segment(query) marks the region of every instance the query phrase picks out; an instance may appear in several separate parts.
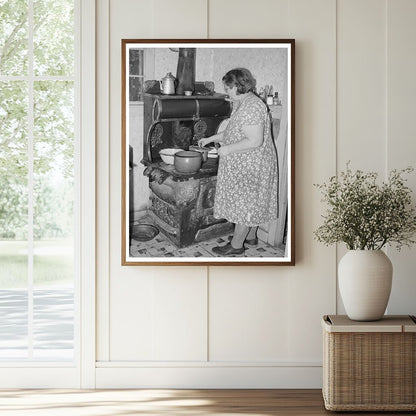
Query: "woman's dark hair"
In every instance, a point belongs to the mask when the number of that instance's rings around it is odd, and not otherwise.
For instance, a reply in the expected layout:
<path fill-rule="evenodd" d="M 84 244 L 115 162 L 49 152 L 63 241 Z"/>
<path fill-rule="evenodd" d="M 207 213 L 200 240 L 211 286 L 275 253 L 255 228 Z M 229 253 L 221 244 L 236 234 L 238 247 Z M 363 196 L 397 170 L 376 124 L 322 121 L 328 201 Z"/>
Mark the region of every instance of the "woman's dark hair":
<path fill-rule="evenodd" d="M 223 76 L 222 80 L 228 87 L 232 88 L 237 85 L 237 94 L 243 94 L 251 91 L 254 92 L 256 91 L 256 80 L 248 69 L 244 68 L 236 68 L 229 71 Z"/>

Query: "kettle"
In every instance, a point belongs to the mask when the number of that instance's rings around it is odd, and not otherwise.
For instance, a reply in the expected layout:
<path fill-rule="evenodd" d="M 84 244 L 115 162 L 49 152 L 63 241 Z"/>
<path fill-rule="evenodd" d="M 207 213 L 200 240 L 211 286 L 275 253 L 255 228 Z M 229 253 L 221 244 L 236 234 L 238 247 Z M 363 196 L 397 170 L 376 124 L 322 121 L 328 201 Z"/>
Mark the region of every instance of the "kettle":
<path fill-rule="evenodd" d="M 164 76 L 160 82 L 159 80 L 161 92 L 163 94 L 170 95 L 174 95 L 175 93 L 175 77 L 170 73 L 172 72 L 168 72 L 165 77 Z"/>

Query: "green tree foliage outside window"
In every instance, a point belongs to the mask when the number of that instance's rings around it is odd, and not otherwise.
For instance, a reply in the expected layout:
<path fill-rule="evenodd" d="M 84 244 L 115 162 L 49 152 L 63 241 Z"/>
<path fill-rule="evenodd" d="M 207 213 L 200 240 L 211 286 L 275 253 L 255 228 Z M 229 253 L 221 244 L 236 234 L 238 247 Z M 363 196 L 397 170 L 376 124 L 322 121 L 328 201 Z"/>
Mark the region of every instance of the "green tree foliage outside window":
<path fill-rule="evenodd" d="M 33 0 L 33 47 L 29 49 L 29 0 L 0 0 L 0 239 L 27 239 L 28 191 L 28 141 L 29 123 L 33 124 L 33 191 L 34 219 L 33 223 L 35 239 L 63 237 L 72 234 L 74 164 L 74 83 L 71 78 L 74 74 L 74 3 L 69 0 Z M 32 88 L 33 106 L 29 111 L 28 88 Z M 65 79 L 36 80 L 37 76 L 48 77 L 64 77 Z M 33 85 L 29 85 L 29 75 L 34 75 Z M 30 66 L 30 50 L 32 51 L 33 60 Z M 33 119 L 29 120 L 29 113 L 33 113 Z M 31 66 L 34 72 L 29 74 Z"/>

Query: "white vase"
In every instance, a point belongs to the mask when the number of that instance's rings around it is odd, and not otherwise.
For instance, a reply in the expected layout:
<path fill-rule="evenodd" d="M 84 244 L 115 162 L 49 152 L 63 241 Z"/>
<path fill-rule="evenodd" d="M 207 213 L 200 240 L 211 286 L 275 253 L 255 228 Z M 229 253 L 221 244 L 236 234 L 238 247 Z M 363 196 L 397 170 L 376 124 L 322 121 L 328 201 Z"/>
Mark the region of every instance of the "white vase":
<path fill-rule="evenodd" d="M 338 271 L 338 275 L 339 289 L 344 305 L 347 314 L 350 319 L 358 321 L 373 321 L 381 319 L 384 315 L 388 302 L 391 290 L 392 280 L 392 264 L 390 260 L 382 250 L 349 250 L 339 262 Z"/>

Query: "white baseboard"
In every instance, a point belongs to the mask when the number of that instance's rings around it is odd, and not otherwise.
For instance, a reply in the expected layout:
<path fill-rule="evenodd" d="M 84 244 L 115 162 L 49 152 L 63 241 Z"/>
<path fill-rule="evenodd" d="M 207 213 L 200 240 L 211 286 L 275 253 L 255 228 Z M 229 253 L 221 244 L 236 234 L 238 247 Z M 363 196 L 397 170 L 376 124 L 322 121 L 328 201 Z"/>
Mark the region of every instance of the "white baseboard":
<path fill-rule="evenodd" d="M 273 365 L 221 364 L 217 363 L 213 365 L 209 363 L 203 365 L 196 363 L 192 364 L 164 363 L 125 363 L 110 362 L 106 363 L 97 363 L 96 374 L 96 388 L 110 389 L 115 388 L 155 388 L 208 389 L 259 388 L 263 389 L 278 388 L 322 388 L 322 367 L 318 365 L 311 365 L 287 364 L 280 366 Z M 0 388 L 79 388 L 79 376 L 76 368 L 47 368 L 3 367 L 0 374 Z"/>
<path fill-rule="evenodd" d="M 62 368 L 28 367 L 11 367 L 4 367 L 0 369 L 0 389 L 35 389 L 40 388 L 44 389 L 49 388 L 80 388 L 80 377 L 78 368 Z"/>
<path fill-rule="evenodd" d="M 110 367 L 103 366 L 96 368 L 96 388 L 168 388 L 191 389 L 209 389 L 219 388 L 223 389 L 242 388 L 259 388 L 263 389 L 276 388 L 322 388 L 322 366 L 275 366 L 271 367 L 261 366 L 208 366 L 204 367 L 192 366 L 165 366 L 147 366 L 143 362 L 141 367 L 116 367 L 113 363 Z"/>

